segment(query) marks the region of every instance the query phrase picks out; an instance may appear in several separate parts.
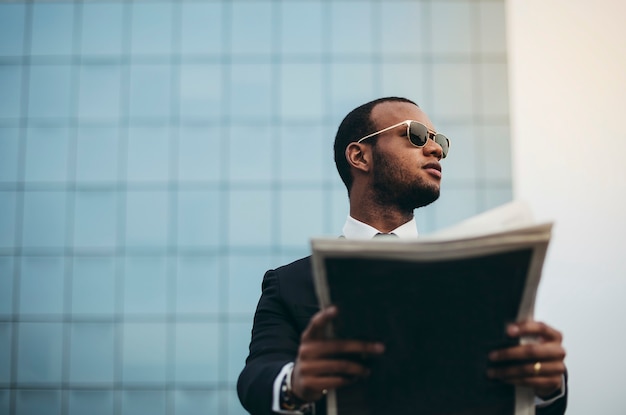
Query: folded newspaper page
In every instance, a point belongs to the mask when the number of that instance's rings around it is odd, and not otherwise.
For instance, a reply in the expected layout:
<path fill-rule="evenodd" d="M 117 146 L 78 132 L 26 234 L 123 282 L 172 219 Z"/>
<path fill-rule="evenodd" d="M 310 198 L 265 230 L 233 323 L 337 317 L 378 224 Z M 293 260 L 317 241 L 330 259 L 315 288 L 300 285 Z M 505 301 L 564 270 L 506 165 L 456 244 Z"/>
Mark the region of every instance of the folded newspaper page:
<path fill-rule="evenodd" d="M 408 242 L 391 239 L 361 241 L 334 239 L 312 239 L 314 279 L 321 308 L 336 305 L 340 311 L 328 336 L 382 342 L 386 345 L 385 354 L 375 359 L 363 357 L 371 369 L 371 376 L 348 387 L 330 391 L 327 398 L 327 415 L 432 414 L 461 415 L 529 415 L 534 414 L 534 398 L 531 390 L 488 379 L 486 375 L 489 351 L 510 346 L 517 342 L 504 334 L 507 323 L 532 318 L 536 292 L 553 224 L 533 224 L 524 210 L 524 205 L 515 203 L 470 220 L 458 226 L 431 236 Z"/>

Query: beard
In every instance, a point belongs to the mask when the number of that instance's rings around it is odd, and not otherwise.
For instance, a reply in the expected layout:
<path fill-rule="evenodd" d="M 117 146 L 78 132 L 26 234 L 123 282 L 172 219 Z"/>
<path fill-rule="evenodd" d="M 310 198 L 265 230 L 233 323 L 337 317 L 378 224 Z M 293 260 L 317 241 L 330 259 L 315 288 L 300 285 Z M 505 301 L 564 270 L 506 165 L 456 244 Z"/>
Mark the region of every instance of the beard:
<path fill-rule="evenodd" d="M 411 212 L 415 209 L 425 206 L 437 200 L 440 194 L 440 188 L 438 184 L 424 180 L 422 177 L 411 177 L 404 171 L 395 164 L 385 155 L 377 151 L 373 151 L 373 160 L 375 168 L 373 175 L 373 181 L 374 199 L 381 206 L 393 206 L 398 208 L 402 211 Z"/>

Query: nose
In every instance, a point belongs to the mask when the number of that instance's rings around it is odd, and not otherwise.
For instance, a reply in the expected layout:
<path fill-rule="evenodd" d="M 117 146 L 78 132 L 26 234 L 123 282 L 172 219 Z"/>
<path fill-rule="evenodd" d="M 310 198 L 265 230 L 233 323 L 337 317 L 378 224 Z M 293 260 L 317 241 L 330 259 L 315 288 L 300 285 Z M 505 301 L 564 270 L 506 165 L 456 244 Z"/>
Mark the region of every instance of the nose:
<path fill-rule="evenodd" d="M 438 160 L 441 160 L 443 156 L 443 150 L 441 146 L 437 143 L 430 137 L 429 138 L 423 148 L 423 151 L 426 156 L 432 156 L 430 155 L 437 157 Z"/>

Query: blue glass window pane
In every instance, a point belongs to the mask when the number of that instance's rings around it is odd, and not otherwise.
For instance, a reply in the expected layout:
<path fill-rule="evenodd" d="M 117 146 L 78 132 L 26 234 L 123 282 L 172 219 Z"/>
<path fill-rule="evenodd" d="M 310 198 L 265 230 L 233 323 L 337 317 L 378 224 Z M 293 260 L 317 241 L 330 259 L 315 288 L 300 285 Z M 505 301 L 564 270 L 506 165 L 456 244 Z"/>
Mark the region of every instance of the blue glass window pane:
<path fill-rule="evenodd" d="M 420 100 L 416 103 L 422 107 L 426 107 L 425 99 L 427 94 L 424 93 L 427 89 L 424 64 L 398 63 L 384 63 L 381 65 L 382 73 L 382 86 L 381 96 L 395 96 L 412 98 Z"/>
<path fill-rule="evenodd" d="M 131 257 L 127 258 L 126 262 L 124 284 L 124 310 L 126 314 L 144 314 L 157 313 L 164 314 L 167 310 L 167 289 L 168 287 L 166 261 L 164 257 L 160 256 L 158 257 Z"/>
<path fill-rule="evenodd" d="M 324 136 L 325 129 L 317 125 L 296 126 L 286 125 L 281 126 L 280 143 L 280 170 L 279 177 L 282 182 L 297 182 L 301 183 L 302 181 L 317 182 L 323 180 L 326 176 L 327 172 L 325 161 L 331 156 L 333 145 L 331 141 Z M 306 157 L 301 156 L 306 151 Z"/>
<path fill-rule="evenodd" d="M 69 377 L 70 382 L 80 383 L 99 382 L 114 382 L 115 352 L 115 331 L 113 323 L 73 323 L 71 327 L 71 337 L 70 348 L 71 346 Z"/>
<path fill-rule="evenodd" d="M 131 383 L 134 382 L 151 383 L 152 384 L 165 382 L 166 378 L 166 347 L 167 341 L 165 324 L 149 323 L 123 323 L 122 367 L 123 381 Z M 141 414 L 148 413 L 155 413 L 147 410 Z"/>
<path fill-rule="evenodd" d="M 25 175 L 25 181 L 50 182 L 63 182 L 67 180 L 68 172 L 68 158 L 69 150 L 70 132 L 67 128 L 51 127 L 32 127 L 28 129 L 26 152 Z"/>
<path fill-rule="evenodd" d="M 507 181 L 512 181 L 511 162 L 511 142 L 509 125 L 496 125 L 492 124 L 483 126 L 477 146 L 481 152 L 481 159 L 490 161 L 487 163 L 483 163 L 481 167 L 481 179 L 486 180 Z"/>
<path fill-rule="evenodd" d="M 67 55 L 72 53 L 74 25 L 74 3 L 38 3 L 33 4 L 31 53 L 34 55 Z"/>
<path fill-rule="evenodd" d="M 187 415 L 210 414 L 219 414 L 219 397 L 217 392 L 212 390 L 207 391 L 203 390 L 178 390 L 174 392 L 174 402 L 176 415 Z"/>
<path fill-rule="evenodd" d="M 427 16 L 425 11 L 424 2 L 406 1 L 399 2 L 385 2 L 384 7 L 380 7 L 380 20 L 382 28 L 380 35 L 382 50 L 383 55 L 388 56 L 393 55 L 405 57 L 412 55 L 422 54 L 424 51 L 424 46 L 431 33 L 426 32 L 430 26 L 426 22 Z M 409 96 L 406 92 L 398 96 Z M 423 95 L 423 89 L 418 92 Z"/>
<path fill-rule="evenodd" d="M 438 202 L 427 206 L 423 207 L 416 211 L 415 217 L 417 224 L 417 228 L 420 235 L 426 235 L 438 229 L 437 224 L 437 206 Z M 445 222 L 445 226 L 450 226 L 450 222 Z"/>
<path fill-rule="evenodd" d="M 306 246 L 308 247 L 302 248 L 291 248 L 287 251 L 283 251 L 280 255 L 277 256 L 276 263 L 277 266 L 284 264 L 288 264 L 292 262 L 307 256 L 311 254 L 310 247 Z M 337 236 L 337 233 L 333 234 Z"/>
<path fill-rule="evenodd" d="M 5 182 L 15 182 L 18 180 L 19 152 L 20 148 L 19 129 L 11 127 L 5 128 L 0 127 L 0 183 Z"/>
<path fill-rule="evenodd" d="M 76 191 L 75 196 L 74 227 L 74 245 L 78 247 L 101 248 L 112 248 L 116 245 L 117 227 L 117 193 L 114 191 Z"/>
<path fill-rule="evenodd" d="M 63 257 L 45 256 L 47 257 L 38 257 L 24 256 L 22 259 L 22 265 L 20 283 L 20 300 L 19 302 L 21 314 L 59 314 L 63 313 L 63 301 L 64 285 L 65 262 Z"/>
<path fill-rule="evenodd" d="M 158 391 L 124 391 L 122 395 L 122 415 L 144 415 L 148 414 L 153 415 L 165 415 L 167 406 L 167 391 L 163 390 Z"/>
<path fill-rule="evenodd" d="M 178 194 L 178 242 L 179 246 L 190 247 L 205 247 L 209 246 L 214 247 L 218 245 L 220 241 L 220 200 L 218 191 L 188 191 L 180 190 Z"/>
<path fill-rule="evenodd" d="M 116 277 L 115 260 L 111 257 L 74 257 L 72 288 L 72 313 L 75 315 L 112 315 L 115 311 L 115 283 Z"/>
<path fill-rule="evenodd" d="M 323 15 L 322 2 L 318 1 L 309 1 L 305 2 L 283 2 L 281 5 L 281 40 L 282 52 L 286 54 L 321 54 L 323 50 L 323 35 L 324 31 L 322 17 Z"/>
<path fill-rule="evenodd" d="M 509 112 L 508 97 L 508 68 L 506 63 L 482 63 L 480 67 L 480 109 L 482 114 L 487 117 L 500 117 L 504 118 L 508 116 Z"/>
<path fill-rule="evenodd" d="M 281 111 L 282 115 L 285 119 L 304 120 L 320 120 L 324 115 L 324 105 L 323 94 L 324 90 L 322 80 L 322 65 L 318 64 L 307 63 L 305 64 L 285 64 L 282 66 L 281 81 Z"/>
<path fill-rule="evenodd" d="M 117 180 L 118 168 L 118 129 L 113 127 L 81 127 L 78 131 L 78 135 L 76 153 L 76 179 L 80 182 L 114 182 Z"/>
<path fill-rule="evenodd" d="M 475 215 L 479 212 L 478 207 L 478 203 L 476 190 L 474 186 L 465 186 L 462 188 L 447 188 L 441 195 L 436 204 L 435 225 L 438 229 L 468 218 Z M 464 201 L 461 203 L 458 201 Z"/>
<path fill-rule="evenodd" d="M 203 54 L 212 53 L 217 54 L 222 51 L 222 2 L 201 3 L 191 2 L 183 2 L 182 7 L 181 38 L 181 52 L 185 54 Z"/>
<path fill-rule="evenodd" d="M 476 107 L 474 98 L 472 77 L 473 75 L 473 68 L 471 64 L 459 63 L 434 63 L 432 69 L 433 73 L 432 90 L 437 92 L 433 97 L 433 106 L 430 115 L 433 118 L 464 118 L 472 116 L 472 110 Z"/>
<path fill-rule="evenodd" d="M 10 414 L 10 400 L 11 390 L 7 389 L 0 389 L 0 413 L 5 414 Z"/>
<path fill-rule="evenodd" d="M 221 297 L 219 291 L 219 272 L 218 261 L 216 257 L 203 255 L 197 256 L 179 257 L 178 264 L 176 284 L 176 313 L 183 313 L 196 314 L 203 313 L 217 313 L 219 310 L 219 302 Z"/>
<path fill-rule="evenodd" d="M 311 237 L 321 235 L 323 230 L 325 211 L 325 204 L 324 191 L 321 189 L 296 189 L 292 190 L 282 190 L 280 195 L 281 245 L 307 246 Z"/>
<path fill-rule="evenodd" d="M 504 2 L 481 2 L 478 4 L 479 10 L 479 17 L 478 28 L 480 35 L 480 52 L 485 53 L 491 53 L 506 54 L 506 22 L 505 13 L 506 11 Z"/>
<path fill-rule="evenodd" d="M 0 215 L 0 248 L 10 248 L 15 246 L 15 233 L 16 211 L 16 203 L 17 193 L 13 191 L 0 191 Z"/>
<path fill-rule="evenodd" d="M 171 2 L 147 3 L 142 3 L 134 2 L 132 5 L 132 27 L 131 46 L 133 54 L 167 54 L 171 52 L 172 40 L 172 24 L 174 17 L 173 8 Z"/>
<path fill-rule="evenodd" d="M 65 245 L 66 229 L 66 196 L 65 192 L 59 191 L 24 191 L 23 247 L 61 247 Z"/>
<path fill-rule="evenodd" d="M 331 218 L 330 223 L 330 229 L 326 229 L 324 233 L 328 234 L 339 235 L 349 213 L 349 202 L 346 188 L 345 188 L 342 183 L 336 185 L 330 193 L 330 214 Z"/>
<path fill-rule="evenodd" d="M 50 415 L 61 415 L 62 392 L 58 390 L 16 390 L 16 411 L 15 415 L 39 415 L 43 414 Z"/>
<path fill-rule="evenodd" d="M 272 2 L 268 1 L 257 1 L 253 2 L 232 2 L 232 11 L 231 44 L 233 54 L 267 54 L 271 52 L 272 48 Z"/>
<path fill-rule="evenodd" d="M 181 181 L 219 181 L 222 163 L 222 147 L 224 144 L 223 136 L 219 127 L 184 127 L 180 129 L 179 146 L 179 163 L 178 161 L 179 171 L 178 176 Z"/>
<path fill-rule="evenodd" d="M 14 258 L 9 256 L 0 256 L 0 316 L 8 316 L 13 314 L 13 294 L 14 262 Z"/>
<path fill-rule="evenodd" d="M 272 76 L 270 64 L 233 64 L 231 71 L 231 95 L 230 112 L 233 119 L 252 119 L 265 121 L 271 116 L 272 100 Z"/>
<path fill-rule="evenodd" d="M 82 50 L 82 54 L 94 54 L 99 55 L 114 54 L 118 54 L 122 52 L 123 38 L 123 29 L 124 7 L 124 3 L 107 3 L 85 2 L 82 6 L 83 15 L 81 28 Z"/>
<path fill-rule="evenodd" d="M 2 27 L 2 36 L 0 36 L 0 56 L 20 56 L 23 52 L 24 29 L 25 19 L 25 8 L 24 4 L 12 4 L 2 3 L 0 6 L 0 27 Z"/>
<path fill-rule="evenodd" d="M 230 313 L 244 313 L 252 315 L 256 308 L 261 292 L 261 282 L 266 271 L 272 267 L 272 259 L 270 255 L 264 254 L 262 255 L 230 255 L 229 260 L 228 299 L 228 309 Z"/>
<path fill-rule="evenodd" d="M 71 85 L 71 66 L 67 65 L 31 65 L 30 72 L 28 108 L 29 117 L 70 117 L 70 103 L 72 90 Z"/>
<path fill-rule="evenodd" d="M 275 153 L 272 144 L 273 131 L 269 125 L 258 124 L 256 125 L 231 125 L 230 139 L 228 143 L 230 147 L 229 156 L 229 177 L 231 181 L 262 181 L 269 182 L 274 175 Z M 260 146 L 259 143 L 265 143 Z"/>
<path fill-rule="evenodd" d="M 373 42 L 374 38 L 372 20 L 372 2 L 334 1 L 330 4 L 331 10 L 331 33 L 333 34 L 331 47 L 332 53 L 349 55 L 352 54 L 368 54 L 373 52 Z"/>
<path fill-rule="evenodd" d="M 126 228 L 126 237 L 127 245 L 131 247 L 163 247 L 167 244 L 168 212 L 168 193 L 161 191 L 130 191 L 127 193 Z"/>
<path fill-rule="evenodd" d="M 69 415 L 114 415 L 114 395 L 113 391 L 87 390 L 73 390 L 69 392 Z"/>
<path fill-rule="evenodd" d="M 270 190 L 234 190 L 229 193 L 230 198 L 229 227 L 229 240 L 231 245 L 240 246 L 268 246 L 272 241 L 272 195 Z"/>
<path fill-rule="evenodd" d="M 0 119 L 5 118 L 16 118 L 20 117 L 22 76 L 22 66 L 18 65 L 0 65 L 0 89 L 3 95 L 0 101 Z"/>
<path fill-rule="evenodd" d="M 161 118 L 169 116 L 171 103 L 170 68 L 168 65 L 133 65 L 131 69 L 130 100 L 130 113 L 131 117 L 154 117 Z"/>
<path fill-rule="evenodd" d="M 86 119 L 112 119 L 120 116 L 120 95 L 121 67 L 117 65 L 81 65 L 80 72 L 79 103 L 78 110 L 79 117 Z"/>
<path fill-rule="evenodd" d="M 192 382 L 205 383 L 218 381 L 219 347 L 219 328 L 218 323 L 179 323 L 176 325 L 175 366 L 175 382 Z"/>
<path fill-rule="evenodd" d="M 512 201 L 513 199 L 513 195 L 511 185 L 510 183 L 502 186 L 496 187 L 492 186 L 481 188 L 479 193 L 482 198 L 483 203 L 482 208 L 483 211 L 493 208 Z"/>
<path fill-rule="evenodd" d="M 226 396 L 227 410 L 228 415 L 248 415 L 248 413 L 242 406 L 238 397 L 236 389 L 230 389 L 223 392 Z"/>
<path fill-rule="evenodd" d="M 194 65 L 182 65 L 180 69 L 180 116 L 184 119 L 194 118 L 198 119 L 220 119 L 223 107 L 222 100 L 222 66 L 218 64 L 196 64 Z"/>
<path fill-rule="evenodd" d="M 5 383 L 9 383 L 11 379 L 11 369 L 12 363 L 11 354 L 12 324 L 8 323 L 0 322 L 0 384 Z"/>
<path fill-rule="evenodd" d="M 246 357 L 247 357 L 249 352 L 248 347 L 250 342 L 252 325 L 252 320 L 248 323 L 239 323 L 231 322 L 228 326 L 228 343 L 227 378 L 227 382 L 236 382 L 240 373 L 244 366 Z"/>
<path fill-rule="evenodd" d="M 143 182 L 156 181 L 167 181 L 169 174 L 169 163 L 170 145 L 169 132 L 168 128 L 162 127 L 136 127 L 130 129 L 128 143 L 128 154 L 127 177 L 129 181 L 139 181 Z"/>
<path fill-rule="evenodd" d="M 473 125 L 468 121 L 463 123 L 436 125 L 437 130 L 441 132 L 451 139 L 454 144 L 454 152 L 450 152 L 448 157 L 442 161 L 443 173 L 445 176 L 445 180 L 458 181 L 462 183 L 474 183 L 476 179 L 479 166 L 477 160 L 479 159 L 477 153 L 483 151 L 476 141 L 477 134 Z M 492 160 L 484 164 L 491 164 Z"/>
<path fill-rule="evenodd" d="M 468 54 L 472 53 L 472 6 L 471 2 L 434 2 L 431 6 L 431 26 L 435 29 L 430 32 L 432 40 L 432 52 L 435 54 Z"/>
<path fill-rule="evenodd" d="M 19 143 L 19 128 L 0 128 L 0 182 L 16 182 L 18 179 Z"/>
<path fill-rule="evenodd" d="M 18 323 L 18 337 L 17 382 L 53 383 L 57 384 L 62 381 L 62 372 L 63 352 L 62 348 L 63 338 L 63 323 Z M 39 413 L 49 413 L 47 410 Z"/>
<path fill-rule="evenodd" d="M 375 93 L 374 83 L 374 79 L 371 65 L 355 64 L 331 64 L 331 85 L 332 113 L 336 117 L 336 126 L 340 123 L 342 118 L 353 109 L 362 104 L 378 97 Z"/>

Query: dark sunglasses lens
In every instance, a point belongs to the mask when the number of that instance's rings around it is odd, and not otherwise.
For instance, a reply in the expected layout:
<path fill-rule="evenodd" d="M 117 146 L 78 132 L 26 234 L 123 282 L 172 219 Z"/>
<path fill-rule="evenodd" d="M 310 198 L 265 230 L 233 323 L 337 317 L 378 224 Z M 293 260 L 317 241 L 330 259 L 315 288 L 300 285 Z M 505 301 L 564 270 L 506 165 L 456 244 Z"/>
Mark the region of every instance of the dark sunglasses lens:
<path fill-rule="evenodd" d="M 416 122 L 411 122 L 409 129 L 409 138 L 412 144 L 418 147 L 426 145 L 429 135 L 427 127 L 420 123 Z M 442 149 L 442 157 L 444 158 L 447 156 L 449 148 L 449 140 L 442 134 L 436 134 L 433 139 Z"/>
<path fill-rule="evenodd" d="M 424 146 L 426 144 L 428 137 L 428 132 L 427 128 L 423 125 L 419 123 L 415 122 L 411 122 L 409 128 L 409 138 L 413 145 L 420 147 Z"/>
<path fill-rule="evenodd" d="M 449 150 L 449 140 L 442 134 L 436 134 L 434 138 L 434 141 L 441 146 L 442 150 L 442 156 L 444 159 L 447 155 Z"/>

